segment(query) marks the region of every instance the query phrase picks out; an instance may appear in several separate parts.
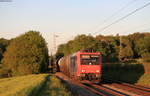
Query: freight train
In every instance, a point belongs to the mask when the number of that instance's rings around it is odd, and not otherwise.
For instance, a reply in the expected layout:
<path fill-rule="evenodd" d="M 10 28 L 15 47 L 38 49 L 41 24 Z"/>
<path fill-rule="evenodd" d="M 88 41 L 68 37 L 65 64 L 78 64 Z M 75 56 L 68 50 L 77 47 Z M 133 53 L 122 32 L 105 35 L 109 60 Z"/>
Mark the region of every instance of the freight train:
<path fill-rule="evenodd" d="M 76 80 L 84 80 L 99 81 L 101 80 L 102 66 L 102 58 L 101 53 L 97 52 L 93 53 L 95 52 L 84 52 L 80 51 L 75 53 L 74 54 L 63 57 L 58 61 L 58 63 L 60 71 L 67 75 L 69 77 Z"/>

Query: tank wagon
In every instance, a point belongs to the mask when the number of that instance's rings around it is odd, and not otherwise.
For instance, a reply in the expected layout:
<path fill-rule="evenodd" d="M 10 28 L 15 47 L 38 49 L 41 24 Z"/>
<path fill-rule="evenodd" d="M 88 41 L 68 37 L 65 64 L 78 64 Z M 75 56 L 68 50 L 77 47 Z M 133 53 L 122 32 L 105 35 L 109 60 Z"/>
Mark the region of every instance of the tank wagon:
<path fill-rule="evenodd" d="M 94 52 L 82 52 L 81 51 L 74 53 L 74 54 L 63 57 L 59 60 L 58 64 L 61 72 L 62 72 L 68 76 L 73 79 L 85 80 L 89 80 L 94 81 L 94 80 L 99 81 L 101 80 L 102 66 L 102 58 L 100 53 L 98 52 L 92 53 Z"/>

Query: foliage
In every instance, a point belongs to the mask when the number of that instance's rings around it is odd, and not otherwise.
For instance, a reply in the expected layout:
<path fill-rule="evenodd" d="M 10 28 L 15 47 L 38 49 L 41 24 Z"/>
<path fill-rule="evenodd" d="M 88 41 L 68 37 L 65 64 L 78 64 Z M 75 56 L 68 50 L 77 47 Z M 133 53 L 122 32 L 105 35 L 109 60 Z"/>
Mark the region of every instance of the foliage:
<path fill-rule="evenodd" d="M 47 69 L 48 59 L 48 51 L 45 40 L 43 38 L 39 33 L 39 32 L 34 31 L 30 31 L 26 33 L 13 39 L 12 40 L 10 44 L 7 48 L 7 50 L 4 54 L 4 57 L 2 61 L 4 67 L 8 68 L 12 73 L 12 75 L 22 75 L 36 73 L 43 72 Z"/>
<path fill-rule="evenodd" d="M 118 51 L 117 46 L 118 48 L 118 43 L 117 45 L 118 39 L 116 37 L 108 36 L 105 37 L 101 35 L 100 35 L 96 37 L 97 42 L 93 47 L 93 49 L 97 51 L 97 52 L 101 52 L 102 53 L 103 61 L 104 62 L 108 61 L 106 62 L 112 62 L 117 61 L 117 56 L 118 52 L 116 51 Z"/>
<path fill-rule="evenodd" d="M 137 42 L 137 46 L 138 48 L 137 49 L 139 53 L 140 56 L 144 59 L 146 60 L 144 61 L 150 61 L 150 45 L 149 40 L 150 42 L 150 35 L 148 38 L 147 36 L 141 39 Z"/>
<path fill-rule="evenodd" d="M 10 72 L 7 68 L 3 68 L 2 64 L 1 63 L 2 58 L 3 60 L 3 55 L 6 50 L 6 48 L 9 44 L 10 41 L 6 39 L 2 38 L 0 38 L 0 78 L 4 77 L 8 77 L 10 73 Z"/>
<path fill-rule="evenodd" d="M 112 36 L 107 36 L 99 35 L 95 37 L 93 37 L 89 35 L 88 36 L 84 35 L 80 35 L 76 36 L 74 40 L 69 41 L 65 44 L 61 44 L 58 48 L 56 56 L 60 58 L 60 57 L 64 55 L 65 56 L 69 54 L 71 54 L 81 50 L 88 50 L 93 52 L 93 51 L 97 52 L 101 52 L 103 56 L 103 62 L 115 62 L 120 60 L 121 61 L 126 61 L 131 59 L 140 58 L 142 57 L 146 61 L 150 61 L 149 59 L 150 57 L 150 42 L 149 44 L 150 38 L 150 33 L 136 33 L 126 36 L 118 36 L 120 35 Z"/>
<path fill-rule="evenodd" d="M 0 79 L 0 96 L 32 96 L 37 93 L 42 86 L 46 80 L 45 78 L 49 75 L 46 74 L 41 74 L 37 75 L 30 75 L 18 77 L 7 78 L 5 79 Z"/>
<path fill-rule="evenodd" d="M 84 35 L 80 35 L 76 37 L 74 38 L 76 39 L 69 41 L 69 42 L 65 44 L 61 44 L 58 48 L 57 52 L 56 57 L 60 57 L 64 55 L 65 56 L 69 54 L 71 54 L 81 50 L 85 50 L 92 51 L 101 52 L 103 56 L 103 61 L 116 61 L 117 59 L 117 54 L 115 48 L 118 45 L 114 45 L 118 42 L 116 38 L 108 36 L 109 37 L 104 37 L 101 35 L 100 35 L 95 38 L 89 35 L 88 36 Z"/>
<path fill-rule="evenodd" d="M 11 75 L 11 71 L 9 69 L 5 68 L 0 68 L 0 78 L 10 77 Z"/>
<path fill-rule="evenodd" d="M 1 62 L 2 57 L 3 59 L 3 54 L 6 50 L 6 48 L 9 44 L 9 40 L 2 38 L 0 38 L 0 64 Z"/>
<path fill-rule="evenodd" d="M 95 44 L 92 44 L 96 42 L 95 41 L 93 37 L 89 35 L 90 36 L 82 35 L 78 35 L 80 36 L 76 36 L 74 40 L 69 41 L 67 44 L 63 44 L 59 46 L 56 54 L 57 55 L 62 54 L 60 55 L 64 54 L 64 56 L 74 53 L 80 50 L 85 50 L 83 49 L 89 48 Z"/>
<path fill-rule="evenodd" d="M 121 38 L 121 49 L 119 50 L 121 50 L 119 54 L 121 56 L 119 56 L 121 60 L 124 60 L 126 58 L 127 59 L 128 58 L 132 58 L 133 56 L 132 44 L 132 40 L 131 42 L 130 38 L 124 36 L 119 38 Z"/>
<path fill-rule="evenodd" d="M 136 33 L 132 34 L 128 36 L 130 39 L 132 43 L 132 48 L 134 55 L 133 56 L 134 58 L 138 58 L 142 57 L 141 51 L 143 50 L 139 48 L 141 47 L 140 46 L 144 44 L 143 39 L 143 38 L 148 37 L 150 37 L 150 33 Z"/>

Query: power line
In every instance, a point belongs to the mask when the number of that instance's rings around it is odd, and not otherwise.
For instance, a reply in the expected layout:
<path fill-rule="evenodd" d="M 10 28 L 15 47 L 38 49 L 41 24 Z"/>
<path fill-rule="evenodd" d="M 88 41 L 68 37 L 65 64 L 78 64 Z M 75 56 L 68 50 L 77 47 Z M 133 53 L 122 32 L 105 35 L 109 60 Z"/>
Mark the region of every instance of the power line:
<path fill-rule="evenodd" d="M 147 22 L 147 23 L 140 25 L 136 26 L 133 28 L 131 28 L 123 32 L 133 31 L 138 28 L 138 29 L 143 27 L 144 26 L 150 25 L 150 22 Z"/>
<path fill-rule="evenodd" d="M 136 32 L 141 32 L 139 33 L 144 32 L 148 32 L 148 29 L 150 32 L 150 28 L 145 28 L 147 29 L 143 29 L 138 31 L 133 31 Z"/>
<path fill-rule="evenodd" d="M 107 18 L 100 24 L 95 27 L 94 29 L 96 29 L 100 26 L 101 26 L 105 23 L 110 20 L 115 16 L 122 12 L 122 11 L 128 7 L 133 3 L 138 0 L 133 0 L 129 2 L 124 6 L 117 11 Z"/>
<path fill-rule="evenodd" d="M 140 10 L 150 5 L 150 2 L 146 4 L 139 8 L 138 8 L 124 16 L 125 17 L 122 17 L 110 24 L 102 28 L 98 31 L 93 34 L 98 34 L 96 33 L 103 31 L 108 28 L 112 25 L 117 23 L 126 18 Z"/>
<path fill-rule="evenodd" d="M 146 31 L 150 30 L 150 28 L 147 28 L 142 30 L 140 31 Z"/>
<path fill-rule="evenodd" d="M 133 0 L 131 1 L 126 4 L 126 5 L 116 12 L 109 17 L 108 20 L 104 20 L 107 21 L 113 17 L 121 12 L 128 7 L 130 6 L 128 5 L 130 5 L 136 1 L 138 0 Z"/>

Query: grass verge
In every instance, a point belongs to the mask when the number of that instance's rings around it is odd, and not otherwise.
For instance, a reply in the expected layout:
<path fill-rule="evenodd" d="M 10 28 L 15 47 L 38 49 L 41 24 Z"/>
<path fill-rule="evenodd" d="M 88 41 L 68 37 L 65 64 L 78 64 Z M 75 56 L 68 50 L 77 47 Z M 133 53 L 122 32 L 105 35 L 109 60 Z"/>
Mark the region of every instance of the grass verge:
<path fill-rule="evenodd" d="M 144 76 L 143 74 L 139 80 L 138 80 L 137 84 L 141 85 L 150 86 L 150 74 L 144 74 Z"/>
<path fill-rule="evenodd" d="M 34 96 L 35 93 L 41 88 L 44 83 L 46 79 L 45 78 L 49 75 L 45 74 L 40 74 L 38 75 L 34 74 L 36 75 L 30 75 L 18 77 L 8 78 L 4 79 L 0 79 L 0 96 Z"/>
<path fill-rule="evenodd" d="M 47 80 L 46 84 L 45 85 L 43 89 L 42 87 L 42 91 L 41 89 L 40 93 L 38 93 L 38 96 L 71 96 L 71 93 L 67 90 L 65 85 L 61 83 L 61 81 L 57 78 L 54 76 L 50 76 Z"/>

